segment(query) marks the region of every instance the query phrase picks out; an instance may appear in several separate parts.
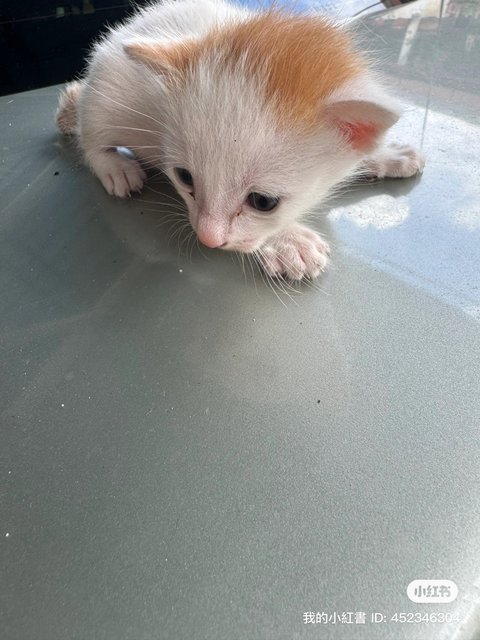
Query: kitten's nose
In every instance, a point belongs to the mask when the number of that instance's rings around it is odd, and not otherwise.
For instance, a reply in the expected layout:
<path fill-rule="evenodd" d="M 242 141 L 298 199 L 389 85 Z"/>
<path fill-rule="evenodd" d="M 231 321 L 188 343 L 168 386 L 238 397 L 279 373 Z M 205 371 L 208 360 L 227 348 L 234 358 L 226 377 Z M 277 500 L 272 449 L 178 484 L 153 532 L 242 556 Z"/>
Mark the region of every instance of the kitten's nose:
<path fill-rule="evenodd" d="M 209 209 L 204 210 L 199 210 L 196 228 L 198 239 L 201 243 L 210 248 L 219 248 L 227 244 L 228 228 L 228 223 L 224 216 L 219 214 L 218 212 L 213 212 Z"/>
<path fill-rule="evenodd" d="M 198 233 L 198 238 L 201 243 L 210 248 L 221 248 L 227 244 L 224 239 L 215 234 L 203 233 Z"/>

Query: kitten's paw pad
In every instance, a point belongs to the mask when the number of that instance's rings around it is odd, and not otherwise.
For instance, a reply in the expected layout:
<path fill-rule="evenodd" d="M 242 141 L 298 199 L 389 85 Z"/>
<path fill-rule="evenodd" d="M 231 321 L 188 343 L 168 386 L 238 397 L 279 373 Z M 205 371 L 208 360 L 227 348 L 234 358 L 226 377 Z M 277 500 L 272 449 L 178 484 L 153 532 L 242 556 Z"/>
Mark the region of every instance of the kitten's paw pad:
<path fill-rule="evenodd" d="M 267 273 L 273 277 L 286 277 L 291 280 L 299 281 L 305 278 L 315 278 L 327 267 L 329 251 L 329 245 L 318 234 L 303 226 L 297 225 L 273 237 L 262 247 L 259 253 L 260 262 Z"/>
<path fill-rule="evenodd" d="M 425 157 L 421 152 L 409 145 L 403 145 L 394 143 L 385 148 L 380 154 L 367 160 L 366 165 L 366 169 L 370 174 L 379 178 L 408 178 L 422 173 L 425 163 Z"/>
<path fill-rule="evenodd" d="M 94 159 L 91 165 L 108 193 L 115 196 L 125 198 L 130 196 L 132 192 L 137 192 L 141 191 L 147 176 L 140 164 L 135 160 L 122 158 L 118 153 L 110 152 Z"/>

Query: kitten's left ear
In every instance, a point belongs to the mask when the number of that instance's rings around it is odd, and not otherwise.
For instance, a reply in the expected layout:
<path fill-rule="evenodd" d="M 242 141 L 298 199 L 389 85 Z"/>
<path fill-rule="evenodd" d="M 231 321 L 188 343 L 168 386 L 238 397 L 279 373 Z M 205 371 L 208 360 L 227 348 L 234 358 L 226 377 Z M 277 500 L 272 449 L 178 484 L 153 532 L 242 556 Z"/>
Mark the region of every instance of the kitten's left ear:
<path fill-rule="evenodd" d="M 141 63 L 163 75 L 167 75 L 184 68 L 192 51 L 191 43 L 185 42 L 164 43 L 153 40 L 143 40 L 123 43 L 123 47 L 126 54 L 135 61 Z"/>
<path fill-rule="evenodd" d="M 398 110 L 365 100 L 353 100 L 341 99 L 327 104 L 324 110 L 324 115 L 339 131 L 350 144 L 353 149 L 363 152 L 367 152 L 374 148 L 383 134 L 399 119 Z"/>

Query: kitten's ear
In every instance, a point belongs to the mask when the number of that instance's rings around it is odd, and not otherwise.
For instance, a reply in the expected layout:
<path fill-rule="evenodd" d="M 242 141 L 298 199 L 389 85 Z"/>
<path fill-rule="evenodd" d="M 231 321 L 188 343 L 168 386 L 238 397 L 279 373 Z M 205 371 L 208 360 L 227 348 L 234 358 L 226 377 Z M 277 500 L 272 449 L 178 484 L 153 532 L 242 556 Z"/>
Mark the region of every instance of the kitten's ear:
<path fill-rule="evenodd" d="M 399 118 L 399 113 L 395 107 L 391 108 L 366 100 L 337 100 L 326 105 L 324 113 L 327 118 L 343 135 L 355 150 L 367 152 L 374 148 L 380 138 Z"/>
<path fill-rule="evenodd" d="M 175 72 L 185 67 L 186 63 L 191 52 L 191 47 L 186 42 L 178 43 L 162 43 L 152 40 L 141 40 L 143 41 L 126 42 L 123 46 L 125 53 L 132 59 L 137 62 L 141 63 L 163 75 Z"/>

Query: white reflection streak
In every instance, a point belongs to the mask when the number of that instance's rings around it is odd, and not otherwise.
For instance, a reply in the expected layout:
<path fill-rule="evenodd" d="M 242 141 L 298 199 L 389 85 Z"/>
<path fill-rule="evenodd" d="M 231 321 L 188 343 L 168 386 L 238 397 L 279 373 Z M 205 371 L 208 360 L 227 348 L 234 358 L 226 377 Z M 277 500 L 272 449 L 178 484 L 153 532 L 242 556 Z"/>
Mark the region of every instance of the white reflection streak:
<path fill-rule="evenodd" d="M 410 204 L 408 198 L 404 196 L 395 198 L 387 194 L 381 194 L 353 204 L 343 207 L 337 207 L 330 212 L 329 217 L 334 220 L 345 218 L 351 221 L 361 228 L 373 227 L 379 230 L 384 230 L 401 225 L 410 214 Z"/>

